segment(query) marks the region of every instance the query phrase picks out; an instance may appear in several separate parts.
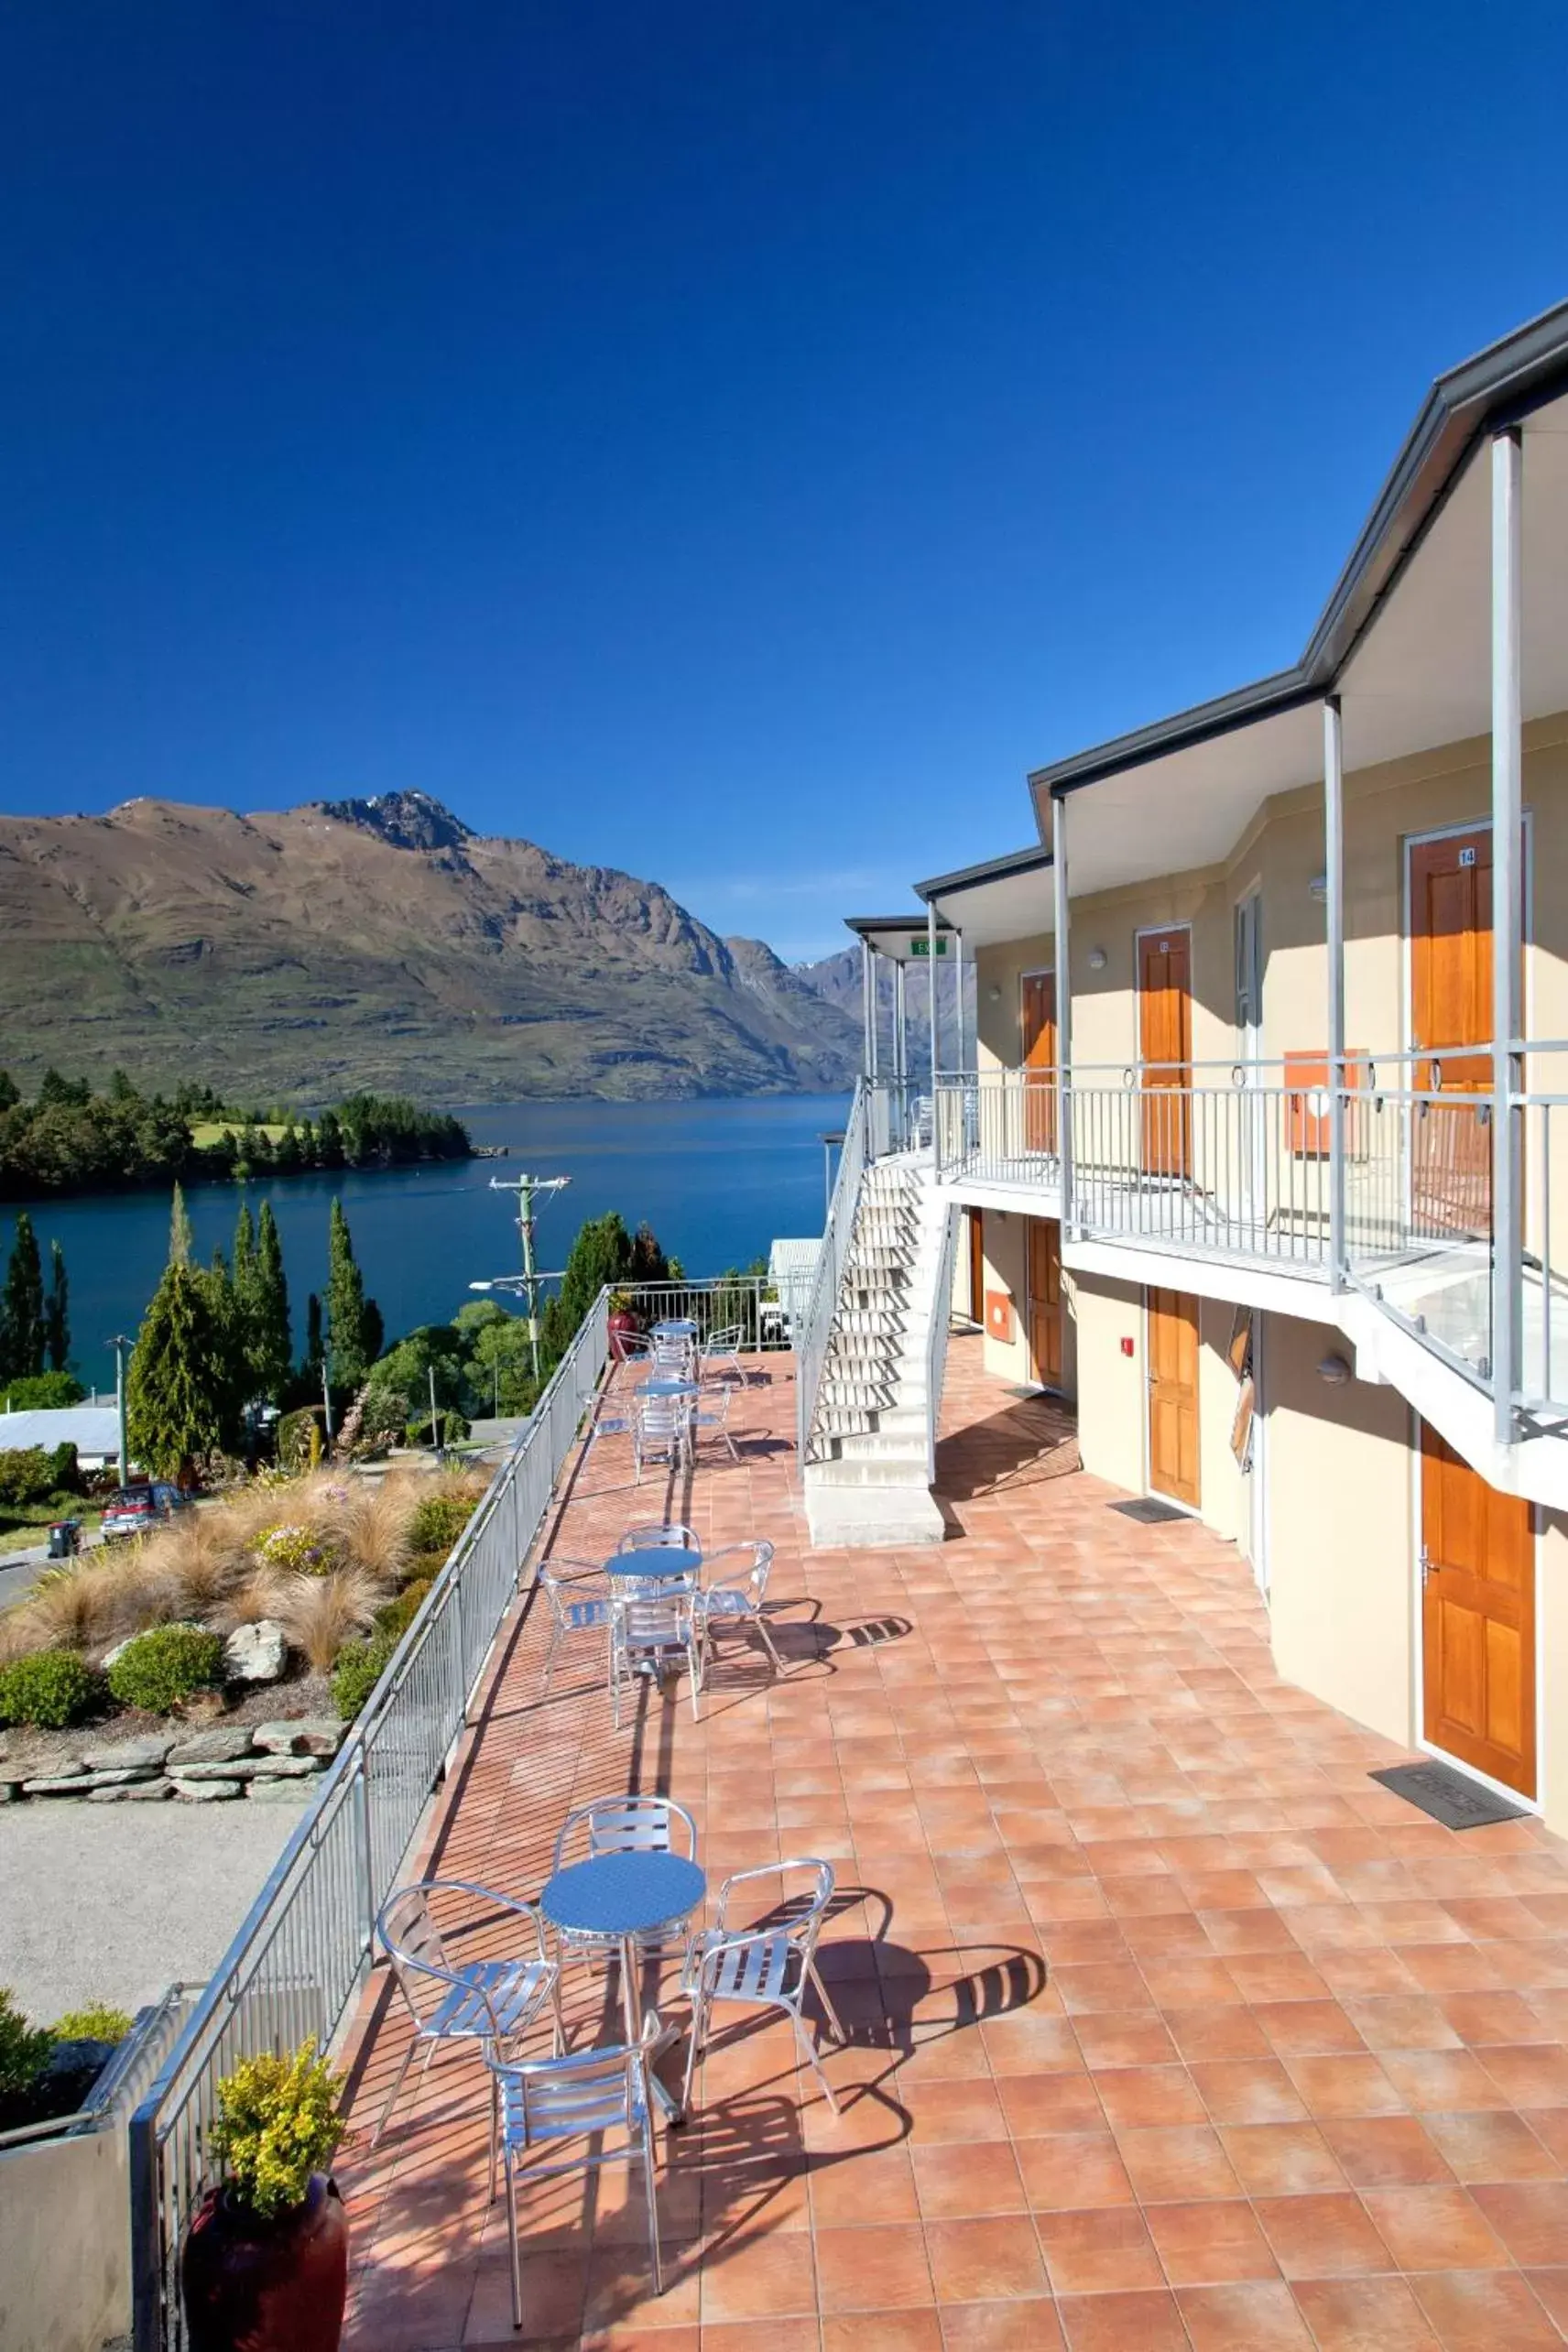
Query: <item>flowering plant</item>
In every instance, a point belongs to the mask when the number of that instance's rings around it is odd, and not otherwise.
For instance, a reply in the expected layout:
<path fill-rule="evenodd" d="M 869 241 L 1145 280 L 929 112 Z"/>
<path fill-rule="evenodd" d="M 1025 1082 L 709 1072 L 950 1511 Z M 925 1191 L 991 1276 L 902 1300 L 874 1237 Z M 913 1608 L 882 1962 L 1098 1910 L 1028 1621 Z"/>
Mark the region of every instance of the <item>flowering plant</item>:
<path fill-rule="evenodd" d="M 256 1556 L 267 1565 L 300 1574 L 324 1576 L 335 1564 L 335 1545 L 318 1530 L 305 1523 L 281 1522 L 261 1531 L 254 1545 Z"/>
<path fill-rule="evenodd" d="M 265 2219 L 303 2205 L 312 2173 L 329 2164 L 346 2129 L 338 2105 L 339 2083 L 325 2061 L 318 2058 L 316 2038 L 309 2037 L 289 2058 L 267 2052 L 241 2063 L 217 2085 L 218 2116 L 211 2129 L 211 2147 L 225 2162 L 228 2188 L 234 2202 Z"/>

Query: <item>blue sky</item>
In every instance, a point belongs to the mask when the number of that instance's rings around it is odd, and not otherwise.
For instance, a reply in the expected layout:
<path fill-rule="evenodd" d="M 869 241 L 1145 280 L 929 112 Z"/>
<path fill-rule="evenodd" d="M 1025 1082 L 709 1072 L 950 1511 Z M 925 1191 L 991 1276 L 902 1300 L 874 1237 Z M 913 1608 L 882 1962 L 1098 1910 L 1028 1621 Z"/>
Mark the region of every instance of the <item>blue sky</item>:
<path fill-rule="evenodd" d="M 1279 665 L 1297 653 L 1431 376 L 1568 291 L 1563 91 L 1568 84 L 1568 11 L 1536 0 L 1491 15 L 1447 5 L 1046 5 L 805 0 L 235 5 L 52 3 L 0 12 L 0 799 L 12 811 L 98 810 L 137 792 L 259 809 L 329 794 L 424 787 L 477 825 L 663 879 L 707 920 L 802 956 L 837 944 L 839 915 L 900 900 L 907 881 L 1028 839 L 1025 768 Z"/>

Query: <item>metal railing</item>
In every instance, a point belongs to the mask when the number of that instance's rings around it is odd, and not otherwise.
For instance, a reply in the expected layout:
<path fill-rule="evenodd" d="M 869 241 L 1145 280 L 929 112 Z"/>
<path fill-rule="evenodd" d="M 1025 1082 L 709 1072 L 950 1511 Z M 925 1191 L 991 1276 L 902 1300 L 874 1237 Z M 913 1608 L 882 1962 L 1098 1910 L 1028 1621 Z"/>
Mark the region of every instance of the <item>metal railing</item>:
<path fill-rule="evenodd" d="M 797 1398 L 797 1444 L 799 1459 L 804 1465 L 828 1345 L 852 1234 L 861 1176 L 868 1161 L 906 1148 L 906 1092 L 900 1085 L 864 1079 L 858 1082 L 846 1119 L 833 1187 L 829 1202 L 822 1241 L 809 1297 L 795 1336 Z"/>
<path fill-rule="evenodd" d="M 554 1486 L 606 1366 L 608 1291 L 601 1291 L 506 1461 L 499 1468 L 153 2084 L 130 2120 L 134 2344 L 136 2352 L 177 2352 L 186 2343 L 176 2274 L 181 2236 L 214 2172 L 206 2143 L 219 2080 L 245 2057 L 312 2035 L 329 2044 L 371 1965 L 373 1922 L 412 1841 L 548 1510 Z"/>
<path fill-rule="evenodd" d="M 790 1346 L 794 1303 L 788 1294 L 791 1286 L 756 1273 L 736 1273 L 698 1280 L 670 1280 L 621 1285 L 614 1294 L 615 1303 L 626 1302 L 645 1326 L 662 1319 L 691 1321 L 696 1324 L 700 1342 L 717 1333 L 738 1329 L 743 1352 L 783 1351 Z"/>
<path fill-rule="evenodd" d="M 948 1206 L 937 1267 L 936 1282 L 927 1335 L 925 1373 L 927 1469 L 928 1483 L 934 1485 L 936 1475 L 935 1454 L 952 1314 L 952 1299 L 959 1224 L 957 1209 Z"/>

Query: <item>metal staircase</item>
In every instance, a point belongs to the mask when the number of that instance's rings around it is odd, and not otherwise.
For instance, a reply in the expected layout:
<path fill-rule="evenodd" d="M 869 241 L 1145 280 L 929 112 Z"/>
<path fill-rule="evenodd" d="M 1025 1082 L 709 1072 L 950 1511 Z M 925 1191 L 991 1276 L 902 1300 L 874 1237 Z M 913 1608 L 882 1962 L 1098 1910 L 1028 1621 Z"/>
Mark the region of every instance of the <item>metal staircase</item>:
<path fill-rule="evenodd" d="M 870 1162 L 860 1174 L 823 1358 L 802 1449 L 805 1497 L 813 1545 L 899 1545 L 941 1541 L 944 1523 L 931 1493 L 934 1433 L 952 1284 L 953 1214 L 924 1155 L 907 1153 Z"/>

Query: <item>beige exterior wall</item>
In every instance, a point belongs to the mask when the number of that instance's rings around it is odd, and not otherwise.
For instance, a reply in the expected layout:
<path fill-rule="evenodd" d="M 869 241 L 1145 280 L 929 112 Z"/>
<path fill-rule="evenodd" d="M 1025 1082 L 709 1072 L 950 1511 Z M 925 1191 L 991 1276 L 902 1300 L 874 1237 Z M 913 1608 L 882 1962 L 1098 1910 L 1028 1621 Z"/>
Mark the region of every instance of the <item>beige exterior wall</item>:
<path fill-rule="evenodd" d="M 1084 1468 L 1135 1495 L 1144 1492 L 1145 1336 L 1143 1295 L 1140 1286 L 1081 1276 L 1073 1278 L 1080 1444 Z M 1130 1337 L 1134 1345 L 1130 1357 L 1122 1353 L 1122 1342 Z"/>
<path fill-rule="evenodd" d="M 1054 940 L 1048 932 L 978 951 L 975 959 L 977 1067 L 1018 1067 L 1022 1058 L 1021 984 L 1025 973 L 1054 971 Z"/>
<path fill-rule="evenodd" d="M 989 1211 L 982 1217 L 985 1291 L 1005 1290 L 1013 1301 L 1013 1340 L 1006 1345 L 996 1341 L 987 1330 L 983 1342 L 983 1362 L 986 1373 L 1013 1384 L 1023 1384 L 1029 1372 L 1024 1312 L 1026 1272 L 1026 1218 L 1018 1214 Z"/>
<path fill-rule="evenodd" d="M 1412 1611 L 1414 1566 L 1412 1415 L 1396 1390 L 1353 1381 L 1335 1388 L 1320 1380 L 1315 1367 L 1327 1351 L 1323 1327 L 1273 1314 L 1267 1319 L 1265 1386 L 1269 1593 L 1274 1658 L 1281 1674 L 1396 1742 L 1412 1737 Z"/>

